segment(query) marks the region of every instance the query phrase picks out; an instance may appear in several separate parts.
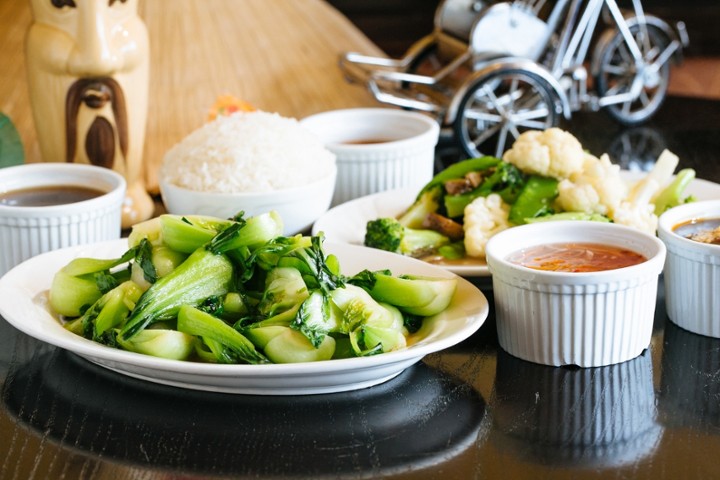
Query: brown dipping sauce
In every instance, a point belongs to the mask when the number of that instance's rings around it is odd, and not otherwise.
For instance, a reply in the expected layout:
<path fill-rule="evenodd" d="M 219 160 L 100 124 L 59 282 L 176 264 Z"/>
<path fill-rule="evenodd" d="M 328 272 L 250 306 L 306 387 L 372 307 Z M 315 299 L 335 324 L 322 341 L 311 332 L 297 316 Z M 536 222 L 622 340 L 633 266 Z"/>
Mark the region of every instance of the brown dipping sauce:
<path fill-rule="evenodd" d="M 14 190 L 0 194 L 0 205 L 16 207 L 30 207 L 53 206 L 74 203 L 98 197 L 106 192 L 97 189 L 79 186 L 59 186 L 48 186 L 36 187 Z"/>
<path fill-rule="evenodd" d="M 711 218 L 707 219 L 694 219 L 677 225 L 673 228 L 673 232 L 689 239 L 703 243 L 716 244 L 720 244 L 720 218 Z"/>
<path fill-rule="evenodd" d="M 507 260 L 513 263 L 537 270 L 565 272 L 593 272 L 617 269 L 638 264 L 648 260 L 645 256 L 631 250 L 613 246 L 593 243 L 559 243 L 555 244 L 541 245 L 521 250 L 510 255 Z"/>

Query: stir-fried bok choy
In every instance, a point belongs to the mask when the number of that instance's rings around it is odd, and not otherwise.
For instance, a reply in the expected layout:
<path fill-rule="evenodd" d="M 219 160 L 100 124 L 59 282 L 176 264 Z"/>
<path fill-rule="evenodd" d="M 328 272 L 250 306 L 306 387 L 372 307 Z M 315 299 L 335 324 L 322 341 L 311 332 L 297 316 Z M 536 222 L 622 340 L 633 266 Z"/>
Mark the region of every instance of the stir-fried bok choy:
<path fill-rule="evenodd" d="M 379 354 L 406 347 L 408 335 L 418 330 L 424 318 L 440 313 L 449 305 L 455 293 L 456 279 L 392 275 L 391 271 L 364 271 L 350 277 L 343 275 L 337 257 L 324 251 L 322 235 L 284 237 L 282 220 L 275 211 L 247 218 L 241 213 L 230 219 L 201 216 L 162 215 L 134 226 L 128 238 L 128 250 L 116 259 L 75 258 L 55 274 L 49 294 L 51 309 L 60 317 L 68 331 L 111 347 L 169 359 L 219 363 L 257 364 L 303 362 Z"/>

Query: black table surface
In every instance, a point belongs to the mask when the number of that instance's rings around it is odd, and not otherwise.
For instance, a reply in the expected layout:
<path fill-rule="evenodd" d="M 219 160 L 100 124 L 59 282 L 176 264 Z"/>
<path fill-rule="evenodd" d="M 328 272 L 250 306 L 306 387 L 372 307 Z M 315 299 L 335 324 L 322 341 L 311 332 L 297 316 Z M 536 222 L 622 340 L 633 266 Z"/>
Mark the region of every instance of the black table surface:
<path fill-rule="evenodd" d="M 505 353 L 498 347 L 490 282 L 474 280 L 490 301 L 491 315 L 477 333 L 454 347 L 429 356 L 394 379 L 374 387 L 347 393 L 284 397 L 232 395 L 185 390 L 126 377 L 24 335 L 0 320 L 0 479 L 136 479 L 257 478 L 433 478 L 454 479 L 491 478 L 720 478 L 720 340 L 686 333 L 667 320 L 661 281 L 651 346 L 639 358 L 617 365 L 593 369 L 555 368 L 524 362 Z M 628 128 L 615 124 L 602 113 L 576 113 L 566 127 L 594 154 L 606 152 L 627 169 L 647 169 L 664 147 L 680 155 L 681 165 L 696 168 L 699 177 L 720 183 L 720 102 L 670 97 L 656 117 L 642 127 Z"/>

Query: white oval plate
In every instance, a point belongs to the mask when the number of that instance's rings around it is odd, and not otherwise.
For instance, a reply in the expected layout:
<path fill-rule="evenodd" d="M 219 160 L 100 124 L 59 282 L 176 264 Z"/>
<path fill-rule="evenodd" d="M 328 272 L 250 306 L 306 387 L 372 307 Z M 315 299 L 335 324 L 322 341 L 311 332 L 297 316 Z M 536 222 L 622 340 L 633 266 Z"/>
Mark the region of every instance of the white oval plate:
<path fill-rule="evenodd" d="M 127 238 L 113 241 L 63 249 L 36 256 L 15 267 L 0 279 L 0 314 L 14 327 L 35 338 L 75 353 L 99 365 L 126 375 L 158 383 L 199 390 L 233 393 L 271 395 L 317 394 L 360 389 L 387 381 L 428 354 L 457 344 L 477 331 L 487 317 L 489 309 L 487 300 L 480 290 L 462 278 L 458 278 L 457 291 L 448 309 L 437 316 L 426 319 L 423 328 L 409 339 L 411 346 L 403 350 L 367 357 L 292 364 L 248 365 L 222 365 L 170 360 L 110 348 L 76 335 L 66 330 L 48 308 L 47 295 L 54 274 L 75 257 L 117 258 L 127 250 Z M 325 243 L 326 251 L 338 255 L 343 274 L 350 275 L 367 268 L 372 270 L 389 269 L 395 274 L 411 274 L 441 277 L 455 277 L 453 273 L 420 261 L 364 247 L 329 242 Z"/>
<path fill-rule="evenodd" d="M 417 194 L 417 189 L 397 189 L 370 195 L 341 204 L 331 209 L 315 222 L 312 229 L 314 235 L 322 231 L 328 241 L 344 243 L 354 245 L 363 245 L 366 225 L 368 221 L 384 217 L 396 217 L 409 207 L 413 202 Z M 464 277 L 475 277 L 490 276 L 489 271 L 484 259 L 472 259 L 465 262 L 441 264 L 439 266 Z M 694 179 L 685 193 L 694 195 L 698 200 L 720 199 L 720 184 L 700 179 Z M 621 174 L 624 180 L 629 183 L 633 183 L 644 177 L 648 172 L 641 172 L 622 170 Z"/>

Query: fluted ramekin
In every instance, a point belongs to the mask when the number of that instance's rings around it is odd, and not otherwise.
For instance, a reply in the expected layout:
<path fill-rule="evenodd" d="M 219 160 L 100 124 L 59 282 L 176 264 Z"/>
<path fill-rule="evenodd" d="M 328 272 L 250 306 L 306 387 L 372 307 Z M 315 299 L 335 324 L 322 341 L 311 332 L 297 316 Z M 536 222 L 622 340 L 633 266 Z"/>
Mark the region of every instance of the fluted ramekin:
<path fill-rule="evenodd" d="M 511 355 L 536 363 L 555 366 L 572 365 L 583 367 L 596 367 L 620 363 L 639 356 L 650 345 L 657 295 L 658 277 L 662 270 L 666 254 L 665 245 L 655 237 L 632 228 L 610 223 L 574 221 L 532 223 L 511 228 L 492 236 L 486 247 L 487 260 L 492 277 L 499 345 Z M 540 245 L 570 242 L 601 244 L 629 249 L 646 257 L 647 261 L 627 267 L 605 271 L 576 273 L 536 270 L 510 262 L 507 257 L 521 250 Z"/>
<path fill-rule="evenodd" d="M 0 193 L 31 188 L 54 186 L 74 186 L 94 188 L 104 193 L 99 196 L 79 202 L 48 206 L 12 206 L 0 204 L 0 276 L 16 265 L 35 255 L 59 248 L 120 238 L 121 232 L 121 216 L 127 183 L 121 175 L 107 168 L 83 164 L 48 162 L 27 164 L 0 169 Z"/>
<path fill-rule="evenodd" d="M 717 291 L 720 287 L 720 245 L 703 243 L 688 239 L 674 232 L 675 227 L 686 222 L 720 217 L 720 199 L 689 203 L 670 209 L 661 215 L 658 224 L 658 235 L 667 247 L 667 256 L 664 274 L 667 315 L 671 321 L 686 330 L 703 335 L 720 338 L 720 296 Z"/>
<path fill-rule="evenodd" d="M 433 177 L 435 147 L 439 138 L 439 126 L 436 120 L 424 114 L 389 108 L 352 108 L 317 113 L 301 120 L 302 126 L 313 132 L 336 157 L 338 173 L 336 186 L 332 206 L 357 198 L 382 191 L 400 188 L 420 189 Z"/>

